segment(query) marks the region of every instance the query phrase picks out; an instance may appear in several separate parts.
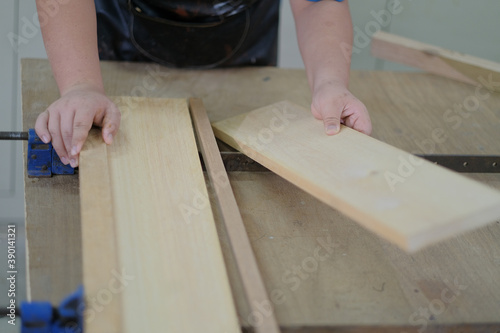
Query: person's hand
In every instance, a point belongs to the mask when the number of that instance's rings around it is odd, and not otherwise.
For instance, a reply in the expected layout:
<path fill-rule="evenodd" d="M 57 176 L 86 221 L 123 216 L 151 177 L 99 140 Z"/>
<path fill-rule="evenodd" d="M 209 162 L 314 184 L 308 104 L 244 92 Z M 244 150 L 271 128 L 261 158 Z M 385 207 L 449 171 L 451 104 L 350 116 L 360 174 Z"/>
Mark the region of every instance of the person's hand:
<path fill-rule="evenodd" d="M 365 134 L 370 135 L 372 130 L 371 120 L 365 105 L 348 91 L 346 87 L 340 84 L 328 83 L 319 87 L 313 91 L 311 110 L 314 117 L 324 122 L 325 130 L 328 135 L 333 135 L 339 132 L 341 123 L 347 126 Z"/>
<path fill-rule="evenodd" d="M 78 157 L 84 143 L 93 124 L 102 128 L 102 137 L 107 144 L 111 144 L 120 124 L 121 114 L 115 104 L 99 89 L 93 86 L 85 84 L 80 84 L 67 91 L 46 110 L 39 115 L 35 127 L 35 131 L 45 144 L 51 141 L 54 148 L 64 164 L 69 164 L 73 167 L 78 166 Z"/>

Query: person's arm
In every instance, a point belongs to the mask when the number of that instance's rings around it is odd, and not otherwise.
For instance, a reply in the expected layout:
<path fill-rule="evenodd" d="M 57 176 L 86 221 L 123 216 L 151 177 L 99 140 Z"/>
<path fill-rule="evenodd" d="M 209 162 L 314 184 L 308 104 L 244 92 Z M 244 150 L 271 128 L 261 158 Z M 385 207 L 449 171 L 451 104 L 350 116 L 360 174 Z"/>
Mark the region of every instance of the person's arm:
<path fill-rule="evenodd" d="M 314 2 L 303 0 L 290 0 L 291 5 L 295 20 L 299 45 L 312 93 L 312 100 L 311 111 L 316 118 L 323 120 L 326 133 L 330 135 L 338 133 L 341 122 L 350 127 L 366 134 L 370 134 L 372 129 L 370 117 L 364 104 L 351 94 L 348 89 L 349 72 L 351 56 L 350 52 L 353 35 L 352 24 L 347 0 L 340 2 L 329 0 Z"/>
<path fill-rule="evenodd" d="M 79 153 L 87 137 L 92 124 L 102 127 L 102 135 L 105 142 L 110 144 L 120 124 L 120 113 L 117 107 L 105 96 L 100 68 L 97 45 L 97 30 L 95 6 L 93 0 L 75 0 L 58 4 L 58 11 L 42 25 L 42 33 L 46 50 L 60 93 L 61 97 L 39 115 L 35 127 L 38 136 L 46 143 L 51 141 L 62 162 L 66 164 L 70 163 L 73 167 L 77 167 Z M 43 9 L 47 6 L 53 6 L 54 1 L 42 0 L 36 0 L 38 12 L 48 12 Z"/>

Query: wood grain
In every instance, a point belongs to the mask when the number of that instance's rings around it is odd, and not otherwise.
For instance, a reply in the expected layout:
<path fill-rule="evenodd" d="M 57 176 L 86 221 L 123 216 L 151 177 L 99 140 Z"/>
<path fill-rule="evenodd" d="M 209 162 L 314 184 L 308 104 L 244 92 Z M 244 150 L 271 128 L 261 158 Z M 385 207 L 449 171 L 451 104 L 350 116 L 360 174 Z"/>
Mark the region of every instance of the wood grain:
<path fill-rule="evenodd" d="M 200 99 L 190 99 L 189 102 L 192 118 L 200 147 L 210 180 L 216 194 L 217 204 L 228 236 L 245 292 L 247 302 L 255 319 L 250 323 L 257 333 L 273 333 L 280 332 L 274 313 L 274 307 L 267 293 L 250 243 L 225 169 L 217 145 L 206 111 Z M 262 311 L 261 307 L 267 307 L 266 314 Z"/>
<path fill-rule="evenodd" d="M 112 328 L 118 332 L 238 332 L 239 326 L 204 181 L 186 100 L 182 99 L 157 99 L 117 97 L 115 103 L 122 106 L 122 121 L 121 128 L 112 145 L 106 147 L 99 136 L 92 135 L 84 146 L 80 163 L 82 188 L 80 193 L 82 212 L 82 225 L 84 230 L 95 229 L 96 233 L 84 232 L 83 251 L 85 260 L 84 281 L 90 280 L 92 285 L 108 286 L 110 268 L 119 269 L 119 274 L 129 276 L 118 293 L 122 300 L 120 317 L 112 323 L 121 322 L 122 328 Z M 108 327 L 95 325 L 94 332 L 108 332 Z M 98 224 L 104 224 L 104 235 L 99 234 Z M 106 251 L 114 242 L 116 237 L 116 250 Z M 93 296 L 88 294 L 96 289 L 86 290 L 88 298 Z M 116 294 L 108 287 L 111 295 Z M 105 243 L 108 237 L 111 244 Z M 109 304 L 101 304 L 104 308 Z"/>
<path fill-rule="evenodd" d="M 495 223 L 442 242 L 411 255 L 390 244 L 325 204 L 273 173 L 260 174 L 232 172 L 229 178 L 264 281 L 283 332 L 336 332 L 340 331 L 375 332 L 391 329 L 396 332 L 416 333 L 423 328 L 425 332 L 479 332 L 499 330 L 498 307 L 500 303 L 500 287 L 497 282 L 500 275 L 500 223 Z M 497 123 L 500 118 L 500 94 L 490 94 L 481 101 L 478 110 L 460 113 L 454 108 L 476 93 L 474 86 L 439 76 L 422 73 L 367 71 L 351 71 L 350 90 L 368 106 L 374 126 L 373 137 L 409 152 L 455 154 L 500 154 L 500 131 Z M 206 70 L 174 70 L 152 64 L 101 62 L 107 94 L 155 97 L 202 97 L 210 119 L 217 121 L 286 99 L 306 107 L 312 102 L 304 70 L 265 67 Z M 32 298 L 58 302 L 82 283 L 79 182 L 77 176 L 62 176 L 49 179 L 25 179 L 25 188 L 29 281 Z M 32 128 L 38 115 L 59 96 L 47 59 L 22 59 L 23 129 Z M 214 210 L 219 235 L 241 321 L 247 327 L 250 313 L 222 222 Z M 455 281 L 467 286 L 451 303 L 444 302 L 446 308 L 429 308 L 438 303 L 447 281 Z M 500 189 L 500 174 L 469 174 L 468 177 Z M 440 130 L 447 134 L 443 140 L 435 141 L 432 132 Z M 450 109 L 458 120 L 451 122 L 445 116 Z M 313 265 L 317 250 L 323 260 Z"/>
<path fill-rule="evenodd" d="M 372 54 L 376 57 L 418 68 L 428 72 L 475 85 L 482 84 L 488 89 L 495 91 L 500 91 L 498 84 L 500 80 L 500 63 L 495 62 L 435 46 L 381 31 L 373 35 L 372 39 L 371 50 Z"/>
<path fill-rule="evenodd" d="M 124 331 L 123 320 L 122 294 L 126 285 L 116 278 L 124 273 L 119 261 L 119 254 L 117 228 L 114 212 L 113 197 L 110 170 L 107 155 L 107 146 L 101 138 L 101 131 L 95 128 L 90 131 L 88 139 L 80 155 L 84 162 L 84 166 L 79 168 L 80 186 L 80 194 L 81 208 L 81 229 L 83 260 L 83 280 L 85 296 L 87 300 L 85 330 L 90 333 L 97 332 L 120 333 Z M 126 279 L 124 283 L 130 283 Z"/>
<path fill-rule="evenodd" d="M 346 127 L 337 136 L 326 136 L 321 129 L 321 121 L 314 119 L 308 110 L 286 101 L 218 122 L 213 125 L 216 136 L 307 192 L 352 218 L 370 230 L 412 252 L 435 242 L 500 219 L 500 192 L 473 181 Z"/>

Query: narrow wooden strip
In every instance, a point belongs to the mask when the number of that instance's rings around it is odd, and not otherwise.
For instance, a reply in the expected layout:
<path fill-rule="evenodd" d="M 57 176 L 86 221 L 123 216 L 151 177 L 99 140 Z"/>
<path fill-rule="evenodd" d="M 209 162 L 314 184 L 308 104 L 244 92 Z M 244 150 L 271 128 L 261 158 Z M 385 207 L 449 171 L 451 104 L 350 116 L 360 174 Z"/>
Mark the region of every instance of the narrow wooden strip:
<path fill-rule="evenodd" d="M 387 60 L 396 62 L 421 69 L 428 72 L 472 84 L 484 84 L 489 90 L 500 91 L 500 87 L 496 86 L 490 82 L 500 82 L 500 63 L 495 62 L 442 48 L 381 31 L 374 34 L 372 39 L 371 50 L 373 56 Z"/>
<path fill-rule="evenodd" d="M 106 145 L 100 137 L 102 132 L 97 129 L 91 129 L 89 137 L 80 155 L 83 162 L 79 169 L 80 185 L 80 201 L 82 225 L 83 280 L 86 303 L 85 322 L 85 333 L 97 333 L 101 332 L 118 333 L 123 332 L 122 319 L 122 294 L 124 286 L 119 279 L 122 271 L 118 261 L 118 253 L 116 227 L 116 221 L 114 217 L 112 191 Z"/>
<path fill-rule="evenodd" d="M 280 331 L 274 312 L 273 307 L 266 290 L 247 233 L 224 166 L 215 139 L 206 111 L 201 100 L 192 98 L 189 102 L 192 118 L 205 165 L 211 182 L 215 190 L 217 203 L 225 226 L 240 275 L 250 309 L 256 319 L 253 327 L 257 333 L 271 333 Z M 266 307 L 266 313 L 262 313 L 262 307 Z"/>
<path fill-rule="evenodd" d="M 352 218 L 364 226 L 409 251 L 414 251 L 432 243 L 493 221 L 500 217 L 500 192 L 369 137 L 346 127 L 337 136 L 326 136 L 323 131 L 321 121 L 314 119 L 308 110 L 288 102 L 282 102 L 212 124 L 216 136 L 289 181 Z"/>
<path fill-rule="evenodd" d="M 112 208 L 112 218 L 105 203 L 85 209 L 104 210 L 94 212 L 95 221 L 89 221 L 86 213 L 82 215 L 82 224 L 92 223 L 115 224 L 118 256 L 122 288 L 122 310 L 120 318 L 123 323 L 123 332 L 240 332 L 239 326 L 206 189 L 186 100 L 182 99 L 158 99 L 119 97 L 114 99 L 122 112 L 122 121 L 120 129 L 112 144 L 105 149 L 93 147 L 103 139 L 94 136 L 88 139 L 80 163 L 81 183 L 86 185 L 81 192 L 82 202 L 99 193 L 99 188 L 111 186 Z M 103 171 L 91 166 L 96 159 L 108 159 L 109 169 L 109 183 Z M 93 255 L 109 256 L 98 243 L 94 248 L 86 248 Z M 86 272 L 110 269 L 103 264 L 108 259 L 94 262 L 94 267 Z M 100 326 L 95 332 L 104 332 Z M 86 276 L 85 280 L 90 280 L 93 276 Z"/>

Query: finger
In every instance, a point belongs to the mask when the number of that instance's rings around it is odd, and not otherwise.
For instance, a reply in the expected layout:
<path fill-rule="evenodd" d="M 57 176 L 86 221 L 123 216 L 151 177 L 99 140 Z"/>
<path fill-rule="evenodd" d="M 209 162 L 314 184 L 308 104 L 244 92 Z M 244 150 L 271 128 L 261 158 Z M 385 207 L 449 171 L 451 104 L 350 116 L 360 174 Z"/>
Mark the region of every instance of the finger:
<path fill-rule="evenodd" d="M 78 155 L 80 152 L 92 126 L 93 120 L 93 112 L 85 112 L 81 111 L 75 113 L 73 124 L 73 134 L 70 154 L 78 158 Z"/>
<path fill-rule="evenodd" d="M 324 103 L 320 105 L 315 105 L 313 102 L 312 108 L 312 112 L 315 117 L 319 119 L 323 120 L 325 131 L 327 135 L 333 135 L 337 134 L 340 130 L 340 126 L 341 116 L 343 109 L 342 104 L 334 103 Z"/>
<path fill-rule="evenodd" d="M 340 117 L 335 115 L 327 115 L 327 116 L 323 118 L 324 125 L 326 134 L 329 135 L 333 135 L 337 134 L 340 130 Z"/>
<path fill-rule="evenodd" d="M 104 141 L 108 144 L 112 144 L 113 138 L 117 132 L 119 128 L 121 119 L 121 114 L 118 108 L 114 104 L 108 108 L 104 117 L 102 125 L 102 134 Z"/>
<path fill-rule="evenodd" d="M 354 113 L 345 118 L 345 122 L 346 126 L 353 128 L 353 129 L 365 134 L 370 135 L 372 131 L 372 126 L 370 118 L 368 112 L 365 107 L 358 113 Z"/>
<path fill-rule="evenodd" d="M 343 110 L 342 106 L 338 106 L 333 103 L 326 109 L 322 110 L 323 120 L 325 131 L 327 135 L 333 135 L 337 134 L 340 130 L 340 126 L 341 116 Z"/>
<path fill-rule="evenodd" d="M 35 130 L 37 134 L 44 143 L 48 143 L 51 141 L 51 137 L 48 128 L 49 116 L 49 112 L 50 111 L 46 110 L 40 114 L 37 119 L 35 125 Z"/>
<path fill-rule="evenodd" d="M 52 113 L 49 118 L 48 127 L 52 140 L 52 145 L 56 152 L 60 158 L 62 163 L 66 165 L 69 163 L 68 155 L 65 148 L 61 135 L 60 128 L 60 121 L 59 117 L 60 117 L 58 113 Z"/>
<path fill-rule="evenodd" d="M 76 161 L 75 157 L 71 153 L 71 146 L 73 134 L 73 126 L 75 111 L 73 110 L 65 110 L 63 114 L 60 115 L 60 129 L 61 135 L 66 153 L 68 154 L 68 158 L 72 167 L 76 167 Z"/>
<path fill-rule="evenodd" d="M 369 117 L 364 117 L 366 118 L 361 119 L 355 123 L 353 127 L 352 128 L 367 135 L 370 135 L 372 132 L 372 125 Z"/>

